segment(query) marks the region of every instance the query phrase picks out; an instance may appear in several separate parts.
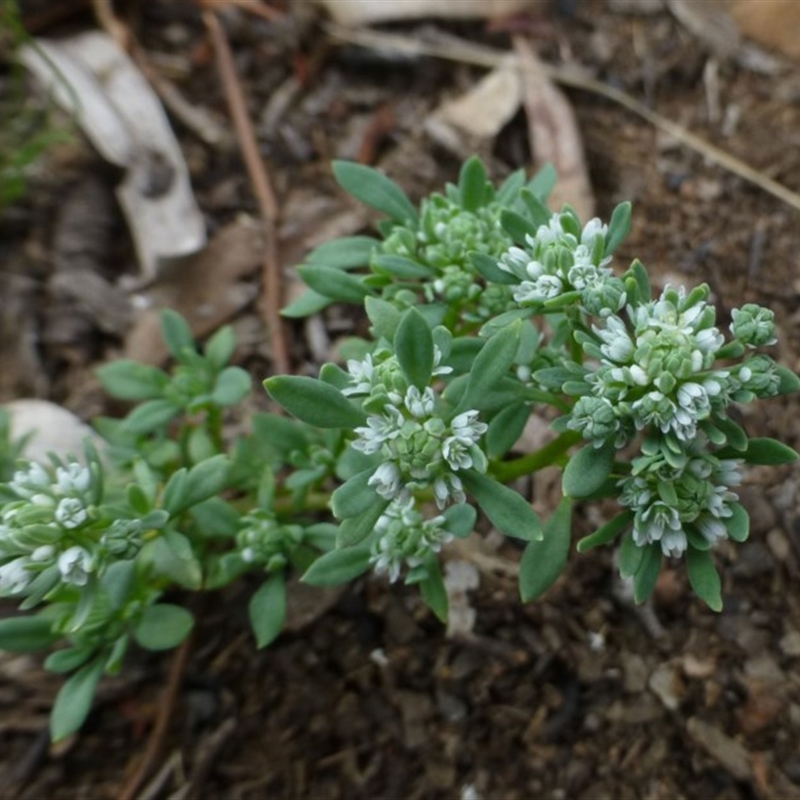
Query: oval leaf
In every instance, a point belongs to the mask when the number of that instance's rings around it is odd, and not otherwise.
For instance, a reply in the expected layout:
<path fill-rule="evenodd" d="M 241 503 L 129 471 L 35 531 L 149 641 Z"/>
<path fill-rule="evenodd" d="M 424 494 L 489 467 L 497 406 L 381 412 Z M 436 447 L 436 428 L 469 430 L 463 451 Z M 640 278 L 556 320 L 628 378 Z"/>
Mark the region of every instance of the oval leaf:
<path fill-rule="evenodd" d="M 545 592 L 561 574 L 566 564 L 570 546 L 572 499 L 564 497 L 552 517 L 545 523 L 542 540 L 532 542 L 527 545 L 520 563 L 519 584 L 520 594 L 523 602 L 529 602 Z"/>
<path fill-rule="evenodd" d="M 278 637 L 285 622 L 287 605 L 285 579 L 283 573 L 279 572 L 270 576 L 255 593 L 250 600 L 248 609 L 251 626 L 259 649 L 268 645 Z"/>
<path fill-rule="evenodd" d="M 578 499 L 587 497 L 600 489 L 610 474 L 613 467 L 615 451 L 613 444 L 607 444 L 599 448 L 589 444 L 573 455 L 565 468 L 562 479 L 562 489 L 565 495 Z"/>
<path fill-rule="evenodd" d="M 419 312 L 414 308 L 410 308 L 403 314 L 396 331 L 394 341 L 394 349 L 400 365 L 409 382 L 421 391 L 428 386 L 433 369 L 434 353 L 432 332 L 428 324 Z"/>
<path fill-rule="evenodd" d="M 39 616 L 20 616 L 0 620 L 0 650 L 4 650 L 9 652 L 24 653 L 32 652 L 47 648 L 60 638 L 59 634 L 54 634 L 52 630 L 53 621 Z"/>
<path fill-rule="evenodd" d="M 51 741 L 56 742 L 70 735 L 79 729 L 89 714 L 97 685 L 103 672 L 104 662 L 101 658 L 84 666 L 63 685 L 57 694 L 50 718 Z"/>
<path fill-rule="evenodd" d="M 170 649 L 184 641 L 191 631 L 194 624 L 194 619 L 191 613 L 183 607 L 171 604 L 161 603 L 147 607 L 134 631 L 134 639 L 143 648 L 155 651 Z"/>
<path fill-rule="evenodd" d="M 302 577 L 303 582 L 313 586 L 330 586 L 342 584 L 350 581 L 367 571 L 371 553 L 369 546 L 363 545 L 333 550 L 323 555 L 315 561 Z"/>
<path fill-rule="evenodd" d="M 335 387 L 309 377 L 280 375 L 264 380 L 264 386 L 272 398 L 296 417 L 306 423 L 322 428 L 354 428 L 365 423 L 366 415 L 356 407 Z"/>
<path fill-rule="evenodd" d="M 690 584 L 695 593 L 713 610 L 717 612 L 722 611 L 721 582 L 712 557 L 709 551 L 701 551 L 690 547 L 686 552 L 686 558 L 687 570 Z"/>
<path fill-rule="evenodd" d="M 358 516 L 366 511 L 380 499 L 372 487 L 367 483 L 375 471 L 374 466 L 353 476 L 335 490 L 331 497 L 331 509 L 338 520 Z"/>
<path fill-rule="evenodd" d="M 543 533 L 539 517 L 527 501 L 515 491 L 480 473 L 470 471 L 459 473 L 466 488 L 474 497 L 493 525 L 504 534 L 527 541 L 537 541 L 542 539 Z"/>
<path fill-rule="evenodd" d="M 386 214 L 393 219 L 401 223 L 416 222 L 418 218 L 417 211 L 405 193 L 397 184 L 382 173 L 370 167 L 348 161 L 334 161 L 332 167 L 336 180 L 343 189 L 365 204 Z"/>
<path fill-rule="evenodd" d="M 459 410 L 481 408 L 487 396 L 507 373 L 512 364 L 520 342 L 522 322 L 518 320 L 509 324 L 488 339 L 477 355 L 470 371 L 466 392 L 459 404 Z"/>

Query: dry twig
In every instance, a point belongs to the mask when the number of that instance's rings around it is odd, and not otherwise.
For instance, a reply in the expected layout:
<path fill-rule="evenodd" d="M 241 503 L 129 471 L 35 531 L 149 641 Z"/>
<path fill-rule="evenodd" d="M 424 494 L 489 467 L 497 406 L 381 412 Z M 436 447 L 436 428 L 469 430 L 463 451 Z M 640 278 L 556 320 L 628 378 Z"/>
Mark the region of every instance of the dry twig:
<path fill-rule="evenodd" d="M 147 743 L 146 749 L 136 770 L 123 787 L 119 795 L 119 800 L 134 800 L 139 789 L 151 773 L 159 754 L 163 748 L 164 742 L 175 707 L 192 642 L 191 637 L 183 642 L 175 652 L 172 659 L 166 685 L 163 691 L 156 720 Z"/>
<path fill-rule="evenodd" d="M 680 125 L 648 108 L 627 93 L 569 69 L 543 64 L 547 75 L 560 84 L 593 93 L 620 105 L 717 165 L 779 199 L 800 212 L 800 195 L 770 178 L 765 174 L 687 130 Z M 444 43 L 434 44 L 418 41 L 404 36 L 368 30 L 351 29 L 328 23 L 326 29 L 333 39 L 367 48 L 417 56 L 426 56 L 491 68 L 507 63 L 508 54 L 483 46 L 464 41 L 455 42 L 451 39 Z"/>
<path fill-rule="evenodd" d="M 243 89 L 238 77 L 230 48 L 223 29 L 214 11 L 207 0 L 199 0 L 204 8 L 203 19 L 210 36 L 216 53 L 220 75 L 228 101 L 230 111 L 252 187 L 258 201 L 265 229 L 266 249 L 263 270 L 264 299 L 263 308 L 270 333 L 274 372 L 281 374 L 290 373 L 290 363 L 285 331 L 280 313 L 282 302 L 282 288 L 281 271 L 277 249 L 278 208 L 266 169 L 259 151 L 253 125 L 248 113 Z"/>

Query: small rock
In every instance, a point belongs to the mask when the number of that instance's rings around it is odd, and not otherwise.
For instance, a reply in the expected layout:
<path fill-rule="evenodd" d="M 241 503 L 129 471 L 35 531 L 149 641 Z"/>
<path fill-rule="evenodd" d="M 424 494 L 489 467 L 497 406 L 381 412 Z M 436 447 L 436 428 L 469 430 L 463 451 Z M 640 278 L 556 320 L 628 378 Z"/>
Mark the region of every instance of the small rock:
<path fill-rule="evenodd" d="M 649 671 L 646 663 L 642 657 L 636 654 L 630 654 L 624 653 L 622 657 L 623 675 L 623 686 L 626 692 L 637 694 L 643 692 L 647 686 L 648 672 Z"/>
<path fill-rule="evenodd" d="M 673 711 L 677 710 L 686 692 L 686 688 L 681 679 L 677 666 L 674 662 L 668 662 L 659 665 L 651 674 L 648 683 L 650 689 L 668 710 Z"/>
<path fill-rule="evenodd" d="M 787 634 L 782 637 L 779 643 L 779 646 L 783 654 L 791 657 L 800 657 L 800 631 L 792 629 Z"/>
<path fill-rule="evenodd" d="M 681 664 L 684 675 L 690 678 L 697 679 L 704 679 L 713 675 L 716 669 L 716 662 L 712 659 L 702 659 L 692 654 L 685 654 L 681 660 Z"/>
<path fill-rule="evenodd" d="M 783 531 L 778 528 L 774 528 L 768 532 L 766 540 L 770 551 L 778 563 L 784 563 L 790 555 L 791 549 L 791 544 Z"/>
<path fill-rule="evenodd" d="M 436 704 L 439 711 L 446 720 L 450 722 L 459 722 L 465 719 L 468 713 L 468 707 L 460 698 L 446 691 L 438 690 L 436 697 Z"/>

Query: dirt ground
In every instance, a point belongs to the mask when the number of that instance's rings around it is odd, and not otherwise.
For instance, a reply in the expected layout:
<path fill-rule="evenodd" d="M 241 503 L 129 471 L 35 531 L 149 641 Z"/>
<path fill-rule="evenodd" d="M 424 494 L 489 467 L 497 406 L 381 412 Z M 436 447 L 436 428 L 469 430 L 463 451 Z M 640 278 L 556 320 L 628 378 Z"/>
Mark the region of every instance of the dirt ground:
<path fill-rule="evenodd" d="M 305 618 L 262 653 L 254 649 L 246 618 L 247 584 L 198 601 L 199 623 L 166 740 L 141 798 L 260 800 L 264 798 L 665 799 L 800 798 L 800 535 L 797 469 L 756 469 L 749 474 L 741 496 L 751 512 L 753 533 L 746 545 L 719 547 L 726 608 L 716 615 L 691 595 L 682 568 L 663 574 L 652 603 L 637 609 L 616 579 L 610 552 L 573 557 L 565 574 L 539 603 L 520 604 L 514 574 L 519 551 L 488 536 L 474 560 L 481 584 L 465 598 L 477 615 L 473 633 L 448 635 L 412 590 L 367 578 L 335 598 L 303 597 Z M 367 230 L 369 220 L 334 188 L 329 159 L 363 157 L 395 177 L 415 199 L 455 178 L 461 156 L 426 133 L 423 122 L 444 99 L 460 94 L 486 73 L 482 68 L 428 57 L 397 57 L 335 43 L 321 26 L 322 17 L 310 3 L 296 2 L 272 21 L 230 8 L 223 17 L 280 207 L 280 259 L 287 269 L 324 238 Z M 83 417 L 114 412 L 90 371 L 102 361 L 131 351 L 137 316 L 120 276 L 136 274 L 134 255 L 119 214 L 109 200 L 115 177 L 79 139 L 51 150 L 25 197 L 0 216 L 0 401 L 33 395 L 55 400 Z M 634 201 L 634 227 L 616 263 L 639 256 L 663 282 L 710 283 L 725 325 L 731 308 L 750 300 L 771 306 L 780 322 L 779 361 L 800 369 L 800 211 L 694 152 L 612 101 L 587 90 L 569 89 L 601 217 L 623 198 Z M 794 191 L 800 192 L 800 65 L 742 42 L 722 56 L 661 3 L 561 0 L 503 25 L 432 20 L 391 25 L 391 31 L 416 41 L 444 34 L 510 51 L 510 33 L 527 36 L 547 64 L 578 64 L 594 78 L 623 91 Z M 117 798 L 144 754 L 170 667 L 170 656 L 134 653 L 122 677 L 104 682 L 96 708 L 81 733 L 61 747 L 48 747 L 47 712 L 58 684 L 32 657 L 0 655 L 0 798 Z M 129 3 L 137 37 L 190 100 L 224 118 L 228 110 L 199 13 L 192 2 Z M 198 200 L 212 236 L 258 210 L 236 149 L 208 145 L 176 123 Z M 240 292 L 229 316 L 243 341 L 236 359 L 262 380 L 271 369 L 271 351 L 258 305 L 260 278 L 257 260 L 224 279 Z M 291 354 L 296 371 L 312 371 L 358 323 L 351 311 L 332 309 L 316 322 L 290 324 Z M 748 431 L 800 446 L 800 406 L 796 399 L 765 402 L 744 414 Z M 495 178 L 532 161 L 523 112 L 483 149 Z M 64 288 L 63 272 L 78 252 L 121 309 L 110 317 Z M 74 12 L 41 32 L 51 36 L 95 24 L 87 8 L 74 2 Z M 596 507 L 583 512 L 595 523 L 606 511 Z"/>

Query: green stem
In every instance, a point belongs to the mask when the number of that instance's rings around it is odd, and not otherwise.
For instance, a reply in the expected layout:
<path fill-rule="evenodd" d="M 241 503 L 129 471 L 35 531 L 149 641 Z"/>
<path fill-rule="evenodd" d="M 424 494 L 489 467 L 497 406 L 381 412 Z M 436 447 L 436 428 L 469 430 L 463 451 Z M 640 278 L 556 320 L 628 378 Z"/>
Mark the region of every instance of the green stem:
<path fill-rule="evenodd" d="M 545 467 L 552 465 L 575 444 L 582 440 L 581 433 L 574 431 L 568 431 L 561 434 L 554 440 L 539 450 L 514 460 L 500 463 L 493 467 L 492 471 L 495 478 L 499 481 L 505 483 L 525 475 L 531 474 Z"/>

